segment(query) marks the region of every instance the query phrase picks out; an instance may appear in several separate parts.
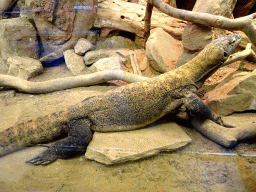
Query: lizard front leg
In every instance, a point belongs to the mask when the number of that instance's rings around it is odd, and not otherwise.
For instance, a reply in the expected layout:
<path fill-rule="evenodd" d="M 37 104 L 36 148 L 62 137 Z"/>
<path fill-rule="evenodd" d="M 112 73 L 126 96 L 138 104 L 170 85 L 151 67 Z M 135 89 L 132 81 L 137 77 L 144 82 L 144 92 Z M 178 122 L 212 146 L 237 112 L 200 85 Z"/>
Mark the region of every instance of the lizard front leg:
<path fill-rule="evenodd" d="M 90 129 L 91 123 L 88 119 L 77 119 L 79 120 L 74 120 L 69 123 L 67 127 L 68 131 L 68 137 L 62 140 L 57 141 L 46 150 L 41 153 L 33 158 L 26 161 L 26 163 L 28 163 L 36 165 L 47 165 L 55 161 L 60 158 L 63 159 L 71 157 L 79 154 L 82 152 L 86 151 L 86 148 L 91 140 L 93 136 L 93 131 Z"/>
<path fill-rule="evenodd" d="M 186 109 L 191 116 L 196 119 L 202 120 L 207 119 L 209 119 L 218 124 L 224 126 L 223 122 L 220 117 L 217 117 L 215 118 L 209 106 L 204 103 L 196 94 L 188 91 L 187 90 L 184 94 L 183 103 Z"/>

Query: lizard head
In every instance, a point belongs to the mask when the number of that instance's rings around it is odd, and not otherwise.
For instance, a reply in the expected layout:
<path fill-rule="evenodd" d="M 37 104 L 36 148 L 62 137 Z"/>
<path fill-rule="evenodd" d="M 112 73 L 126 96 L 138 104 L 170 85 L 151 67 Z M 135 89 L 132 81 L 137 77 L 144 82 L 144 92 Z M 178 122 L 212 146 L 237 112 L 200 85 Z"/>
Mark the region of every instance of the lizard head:
<path fill-rule="evenodd" d="M 233 33 L 228 35 L 220 36 L 216 39 L 207 45 L 205 47 L 199 54 L 187 63 L 177 69 L 180 73 L 186 74 L 192 81 L 196 82 L 199 88 L 201 84 L 221 66 L 233 52 L 237 45 L 241 42 L 241 38 L 240 34 L 236 33 Z"/>
<path fill-rule="evenodd" d="M 218 45 L 223 49 L 224 57 L 227 59 L 228 56 L 233 53 L 233 52 L 236 47 L 241 41 L 241 35 L 237 33 L 233 33 L 228 35 L 222 36 L 220 36 L 215 40 L 212 42 L 216 45 Z"/>

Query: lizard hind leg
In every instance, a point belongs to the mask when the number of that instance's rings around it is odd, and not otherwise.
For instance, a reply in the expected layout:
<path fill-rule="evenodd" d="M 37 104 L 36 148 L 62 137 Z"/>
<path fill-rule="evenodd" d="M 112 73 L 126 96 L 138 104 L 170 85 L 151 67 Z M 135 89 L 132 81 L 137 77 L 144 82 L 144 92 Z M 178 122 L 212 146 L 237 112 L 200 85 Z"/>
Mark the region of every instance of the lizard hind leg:
<path fill-rule="evenodd" d="M 26 161 L 26 163 L 28 163 L 36 165 L 47 165 L 57 160 L 58 159 L 63 159 L 72 157 L 86 151 L 86 149 L 93 136 L 93 132 L 90 128 L 91 122 L 87 119 L 77 119 L 79 120 L 74 120 L 69 123 L 67 127 L 68 129 L 68 137 L 62 140 L 60 140 L 49 146 L 49 148 L 33 158 Z"/>
<path fill-rule="evenodd" d="M 189 92 L 187 92 L 183 94 L 185 97 L 183 99 L 184 106 L 185 106 L 189 114 L 196 119 L 202 120 L 207 119 L 209 119 L 220 125 L 222 124 L 222 121 L 220 117 L 215 118 L 209 106 L 204 103 L 195 93 Z"/>

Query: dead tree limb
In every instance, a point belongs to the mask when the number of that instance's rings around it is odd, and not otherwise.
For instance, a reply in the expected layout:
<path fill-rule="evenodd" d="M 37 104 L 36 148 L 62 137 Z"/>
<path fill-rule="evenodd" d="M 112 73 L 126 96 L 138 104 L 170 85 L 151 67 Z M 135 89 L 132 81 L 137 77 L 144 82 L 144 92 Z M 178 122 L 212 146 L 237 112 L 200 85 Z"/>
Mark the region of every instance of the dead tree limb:
<path fill-rule="evenodd" d="M 0 75 L 0 87 L 13 88 L 18 90 L 22 92 L 39 94 L 37 93 L 47 93 L 66 89 L 78 87 L 87 86 L 98 84 L 108 81 L 113 80 L 122 80 L 126 82 L 131 83 L 148 80 L 150 78 L 146 77 L 145 77 L 126 72 L 119 70 L 108 70 L 104 71 L 98 72 L 92 74 L 86 75 L 81 75 L 79 76 L 62 78 L 50 80 L 42 82 L 33 82 L 22 79 L 17 77 L 6 75 Z"/>
<path fill-rule="evenodd" d="M 256 62 L 256 55 L 254 51 L 252 49 L 252 44 L 250 43 L 248 43 L 245 50 L 244 50 L 240 52 L 235 53 L 229 56 L 229 57 L 222 66 L 225 66 L 232 63 L 236 61 L 244 60 L 246 58 L 250 58 L 251 61 Z"/>
<path fill-rule="evenodd" d="M 256 137 L 256 123 L 247 124 L 245 125 L 233 128 L 227 128 L 219 125 L 215 123 L 210 120 L 200 121 L 197 119 L 192 119 L 192 126 L 198 131 L 213 141 L 226 147 L 230 147 L 234 146 L 237 142 L 242 140 L 251 138 Z"/>
<path fill-rule="evenodd" d="M 184 10 L 176 8 L 174 8 L 165 3 L 161 2 L 161 0 L 148 0 L 148 3 L 152 4 L 154 6 L 162 12 L 173 17 L 184 20 L 192 22 L 206 26 L 220 28 L 228 30 L 240 30 L 244 32 L 249 38 L 256 47 L 256 27 L 253 21 L 256 17 L 256 13 L 251 14 L 247 16 L 235 19 L 229 19 L 225 17 L 221 16 L 212 15 L 212 14 L 196 12 Z"/>
<path fill-rule="evenodd" d="M 41 93 L 47 93 L 66 89 L 78 87 L 88 86 L 98 84 L 112 80 L 122 80 L 128 83 L 132 83 L 141 81 L 145 81 L 149 79 L 149 77 L 142 76 L 130 73 L 120 70 L 107 70 L 103 71 L 90 74 L 56 79 L 40 82 L 34 82 L 25 80 L 17 77 L 6 75 L 0 75 L 0 87 L 11 88 L 18 90 L 21 92 L 36 94 Z M 241 52 L 236 53 L 230 56 L 226 62 L 222 66 L 227 65 L 235 61 L 242 60 L 248 57 L 256 61 L 256 55 L 251 48 L 251 44 L 248 44 L 245 50 Z"/>
<path fill-rule="evenodd" d="M 150 35 L 151 19 L 152 14 L 153 6 L 151 3 L 147 2 L 145 16 L 144 34 L 144 48 L 146 45 L 147 39 L 148 39 Z"/>

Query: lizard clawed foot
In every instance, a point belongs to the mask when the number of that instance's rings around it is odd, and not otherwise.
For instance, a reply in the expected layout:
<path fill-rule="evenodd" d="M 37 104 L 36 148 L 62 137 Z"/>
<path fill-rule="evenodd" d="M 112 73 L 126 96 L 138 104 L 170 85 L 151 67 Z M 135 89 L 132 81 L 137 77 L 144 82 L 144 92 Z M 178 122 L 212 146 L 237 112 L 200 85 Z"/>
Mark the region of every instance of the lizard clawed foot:
<path fill-rule="evenodd" d="M 206 93 L 206 91 L 204 90 L 200 90 L 202 91 L 197 91 L 196 94 L 199 98 L 202 98 Z"/>
<path fill-rule="evenodd" d="M 215 120 L 214 122 L 224 127 L 229 128 L 234 128 L 237 126 L 224 122 L 220 116 L 218 116 Z"/>
<path fill-rule="evenodd" d="M 30 159 L 25 162 L 31 164 L 36 165 L 47 165 L 57 160 L 58 158 L 57 156 L 47 152 L 49 150 L 47 150 L 45 151 L 40 154 L 36 156 L 31 159 Z"/>

